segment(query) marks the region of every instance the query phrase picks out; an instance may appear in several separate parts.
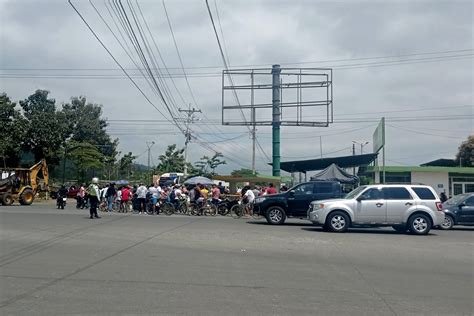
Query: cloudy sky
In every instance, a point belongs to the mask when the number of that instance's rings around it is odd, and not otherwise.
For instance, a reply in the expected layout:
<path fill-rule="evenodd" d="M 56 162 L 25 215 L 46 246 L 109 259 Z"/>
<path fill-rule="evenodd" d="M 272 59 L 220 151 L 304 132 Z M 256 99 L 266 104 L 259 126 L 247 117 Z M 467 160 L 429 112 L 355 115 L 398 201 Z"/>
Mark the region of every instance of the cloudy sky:
<path fill-rule="evenodd" d="M 369 144 L 363 148 L 365 152 L 372 151 L 372 135 L 379 119 L 384 115 L 387 120 L 387 165 L 416 165 L 439 158 L 453 158 L 461 142 L 474 132 L 473 67 L 474 48 L 473 37 L 473 1 L 330 1 L 304 0 L 296 1 L 251 1 L 209 0 L 219 34 L 225 45 L 231 68 L 260 68 L 280 64 L 284 67 L 334 67 L 334 123 L 327 128 L 309 127 L 282 127 L 282 161 L 321 157 L 320 136 L 323 156 L 328 157 L 351 154 L 352 141 Z M 143 67 L 114 11 L 112 1 L 72 1 L 76 7 L 112 54 L 131 76 L 146 96 L 148 101 L 125 75 L 93 35 L 67 1 L 0 0 L 0 89 L 16 100 L 25 98 L 36 89 L 48 89 L 59 105 L 74 96 L 84 95 L 91 102 L 103 105 L 104 116 L 110 120 L 109 133 L 120 140 L 120 151 L 139 154 L 138 162 L 146 163 L 146 142 L 156 142 L 152 149 L 153 164 L 169 143 L 184 146 L 184 137 L 170 121 L 167 108 L 137 69 Z M 246 127 L 221 126 L 221 74 L 223 63 L 204 0 L 166 1 L 166 7 L 187 78 L 186 82 L 161 1 L 138 1 L 139 5 L 133 0 L 132 5 L 139 20 L 139 9 L 143 14 L 142 26 L 164 79 L 167 102 L 173 112 L 188 105 L 203 110 L 199 121 L 191 126 L 194 135 L 199 141 L 190 143 L 190 160 L 195 161 L 204 155 L 212 155 L 211 149 L 223 152 L 228 163 L 220 172 L 251 166 L 251 141 Z M 266 156 L 271 157 L 271 127 L 258 127 L 258 139 L 262 149 L 257 151 L 257 167 L 260 172 L 271 174 Z M 171 75 L 171 80 L 158 57 L 157 47 Z M 92 4 L 112 29 L 113 33 L 106 26 Z M 123 1 L 124 8 L 128 10 L 128 1 Z"/>

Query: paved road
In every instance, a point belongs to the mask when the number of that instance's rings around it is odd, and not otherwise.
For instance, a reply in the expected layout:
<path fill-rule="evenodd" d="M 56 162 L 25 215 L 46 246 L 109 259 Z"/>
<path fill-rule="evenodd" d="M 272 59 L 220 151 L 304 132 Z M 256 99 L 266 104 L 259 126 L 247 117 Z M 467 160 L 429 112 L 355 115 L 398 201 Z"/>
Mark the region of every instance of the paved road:
<path fill-rule="evenodd" d="M 86 211 L 75 210 L 71 204 L 64 210 L 59 211 L 47 204 L 37 204 L 30 207 L 0 207 L 1 248 L 0 261 L 0 315 L 130 314 L 257 315 L 263 314 L 286 315 L 339 315 L 343 314 L 374 315 L 438 314 L 442 315 L 473 314 L 474 275 L 474 228 L 460 228 L 453 231 L 434 231 L 428 236 L 399 235 L 390 229 L 357 229 L 345 234 L 326 233 L 299 220 L 293 220 L 283 227 L 268 226 L 263 221 L 176 216 L 158 216 L 103 214 L 102 219 L 90 220 Z"/>

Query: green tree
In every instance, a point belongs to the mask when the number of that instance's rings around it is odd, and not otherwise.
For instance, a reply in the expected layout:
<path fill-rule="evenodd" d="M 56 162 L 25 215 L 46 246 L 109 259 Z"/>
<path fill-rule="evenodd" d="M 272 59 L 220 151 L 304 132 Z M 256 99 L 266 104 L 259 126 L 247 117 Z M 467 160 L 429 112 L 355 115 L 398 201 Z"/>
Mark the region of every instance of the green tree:
<path fill-rule="evenodd" d="M 117 155 L 118 139 L 112 140 L 106 130 L 107 124 L 106 120 L 102 118 L 102 106 L 88 102 L 84 96 L 79 97 L 73 97 L 70 103 L 64 104 L 62 110 L 65 114 L 67 118 L 67 124 L 70 134 L 70 139 L 77 142 L 87 142 L 98 146 L 99 150 L 106 156 L 114 158 L 113 163 Z"/>
<path fill-rule="evenodd" d="M 176 143 L 172 145 L 169 145 L 167 149 L 164 154 L 159 156 L 159 160 L 160 162 L 156 168 L 156 172 L 162 173 L 169 172 L 183 172 L 184 170 L 185 159 L 184 158 L 184 149 L 177 149 Z"/>
<path fill-rule="evenodd" d="M 36 92 L 23 101 L 20 101 L 24 116 L 27 122 L 26 129 L 26 134 L 22 146 L 25 151 L 31 151 L 34 155 L 36 162 L 45 157 L 50 165 L 57 164 L 62 153 L 61 149 L 65 142 L 69 134 L 66 113 L 56 110 L 55 100 L 48 98 L 49 91 L 43 90 L 36 90 Z"/>
<path fill-rule="evenodd" d="M 469 135 L 467 140 L 463 142 L 462 143 L 459 147 L 459 149 L 455 159 L 457 164 L 463 167 L 474 167 L 474 135 Z"/>
<path fill-rule="evenodd" d="M 75 164 L 78 175 L 80 181 L 84 181 L 86 179 L 87 171 L 99 169 L 103 167 L 104 163 L 105 157 L 99 150 L 95 145 L 85 142 L 78 142 L 72 141 L 68 143 L 68 158 L 72 160 Z"/>
<path fill-rule="evenodd" d="M 5 92 L 0 95 L 0 133 L 1 137 L 0 148 L 0 154 L 3 161 L 2 162 L 3 166 L 16 167 L 20 160 L 21 146 L 25 136 L 25 130 L 26 122 L 17 108 L 16 110 L 16 103 L 12 102 Z"/>
<path fill-rule="evenodd" d="M 126 154 L 121 158 L 120 159 L 118 165 L 119 163 L 118 169 L 119 167 L 119 175 L 121 176 L 125 176 L 126 178 L 130 178 L 132 170 L 133 163 L 134 161 L 137 157 L 132 154 L 132 152 L 128 152 L 130 153 Z"/>
<path fill-rule="evenodd" d="M 195 166 L 201 173 L 202 174 L 206 176 L 212 176 L 216 175 L 215 170 L 219 165 L 227 164 L 226 163 L 226 161 L 220 159 L 224 157 L 223 156 L 222 153 L 216 152 L 212 157 L 204 156 L 198 161 L 195 164 Z"/>

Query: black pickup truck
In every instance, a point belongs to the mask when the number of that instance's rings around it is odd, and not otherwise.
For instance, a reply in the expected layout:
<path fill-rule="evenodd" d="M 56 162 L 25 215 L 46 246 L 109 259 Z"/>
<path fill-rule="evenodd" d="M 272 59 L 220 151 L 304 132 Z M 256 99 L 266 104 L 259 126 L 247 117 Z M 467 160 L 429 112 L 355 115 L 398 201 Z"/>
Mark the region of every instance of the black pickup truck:
<path fill-rule="evenodd" d="M 298 184 L 288 191 L 284 193 L 260 196 L 255 199 L 254 212 L 255 213 L 266 217 L 268 223 L 275 225 L 283 224 L 288 216 L 289 217 L 306 218 L 309 206 L 312 201 L 336 198 L 342 197 L 343 195 L 341 186 L 339 182 L 331 181 L 315 181 Z"/>

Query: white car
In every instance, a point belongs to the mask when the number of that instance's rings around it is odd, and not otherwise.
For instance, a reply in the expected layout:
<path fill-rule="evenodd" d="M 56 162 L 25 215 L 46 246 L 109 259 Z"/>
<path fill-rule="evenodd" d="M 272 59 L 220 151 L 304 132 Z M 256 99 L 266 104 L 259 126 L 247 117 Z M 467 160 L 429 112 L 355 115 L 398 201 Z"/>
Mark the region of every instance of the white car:
<path fill-rule="evenodd" d="M 343 232 L 353 225 L 392 226 L 396 231 L 403 232 L 409 231 L 414 234 L 421 235 L 428 234 L 431 228 L 442 224 L 445 217 L 440 199 L 437 194 L 431 187 L 422 185 L 379 185 L 361 186 L 352 191 L 343 199 L 316 201 L 311 203 L 306 217 L 315 225 L 322 225 L 326 230 L 334 232 Z"/>

